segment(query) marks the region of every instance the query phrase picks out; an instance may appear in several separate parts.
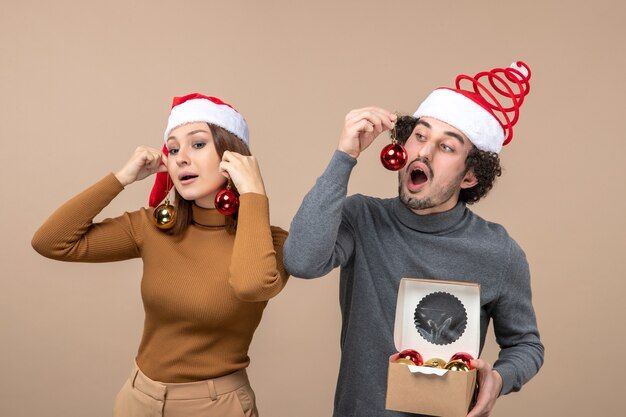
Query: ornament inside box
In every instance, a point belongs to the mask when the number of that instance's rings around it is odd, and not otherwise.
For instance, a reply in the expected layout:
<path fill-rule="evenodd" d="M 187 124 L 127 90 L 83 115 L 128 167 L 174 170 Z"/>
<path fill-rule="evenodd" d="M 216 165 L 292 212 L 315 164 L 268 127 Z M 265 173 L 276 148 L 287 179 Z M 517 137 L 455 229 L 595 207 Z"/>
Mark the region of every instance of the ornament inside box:
<path fill-rule="evenodd" d="M 412 349 L 420 353 L 424 362 L 434 358 L 441 358 L 448 362 L 458 352 L 466 352 L 474 358 L 478 358 L 480 339 L 480 284 L 422 279 L 402 278 L 398 293 L 394 331 L 394 342 L 398 352 L 408 349 Z M 476 370 L 458 371 L 432 367 L 408 365 L 400 361 L 396 362 L 397 354 L 389 356 L 386 409 L 445 417 L 465 417 L 470 406 L 476 384 Z"/>

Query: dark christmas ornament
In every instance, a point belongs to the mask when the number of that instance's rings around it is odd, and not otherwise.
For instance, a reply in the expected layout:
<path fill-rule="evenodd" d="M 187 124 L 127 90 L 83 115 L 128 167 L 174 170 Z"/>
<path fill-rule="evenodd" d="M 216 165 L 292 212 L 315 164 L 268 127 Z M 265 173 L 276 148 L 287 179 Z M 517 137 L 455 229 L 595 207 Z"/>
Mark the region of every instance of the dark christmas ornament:
<path fill-rule="evenodd" d="M 176 214 L 176 210 L 174 206 L 170 204 L 167 198 L 163 203 L 156 207 L 153 213 L 154 221 L 157 228 L 165 230 L 170 229 L 175 225 Z"/>

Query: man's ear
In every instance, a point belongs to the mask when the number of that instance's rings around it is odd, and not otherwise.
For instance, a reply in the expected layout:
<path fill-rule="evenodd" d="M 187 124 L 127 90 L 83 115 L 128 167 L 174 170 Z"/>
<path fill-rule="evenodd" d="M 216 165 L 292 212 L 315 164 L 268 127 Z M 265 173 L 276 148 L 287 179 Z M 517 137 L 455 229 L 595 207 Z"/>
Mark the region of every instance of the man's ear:
<path fill-rule="evenodd" d="M 473 171 L 474 170 L 469 170 L 464 176 L 460 185 L 462 190 L 463 189 L 468 189 L 473 187 L 478 184 L 478 180 L 475 175 Z"/>

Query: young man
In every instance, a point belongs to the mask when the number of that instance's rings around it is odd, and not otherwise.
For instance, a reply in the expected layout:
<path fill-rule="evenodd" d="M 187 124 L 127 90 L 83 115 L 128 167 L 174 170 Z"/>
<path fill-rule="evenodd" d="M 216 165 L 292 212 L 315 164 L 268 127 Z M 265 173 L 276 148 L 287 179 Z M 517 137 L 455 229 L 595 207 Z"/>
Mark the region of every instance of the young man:
<path fill-rule="evenodd" d="M 489 416 L 498 396 L 517 390 L 537 373 L 543 362 L 543 346 L 539 337 L 531 296 L 529 269 L 524 253 L 502 226 L 485 221 L 465 206 L 477 201 L 489 191 L 500 172 L 498 152 L 512 137 L 512 127 L 517 121 L 520 107 L 527 92 L 530 70 L 524 63 L 518 62 L 509 68 L 480 73 L 475 77 L 457 76 L 456 89 L 440 88 L 431 93 L 412 117 L 397 117 L 389 111 L 374 107 L 353 110 L 346 117 L 338 148 L 325 171 L 305 198 L 291 225 L 290 234 L 285 245 L 285 266 L 292 275 L 307 278 L 321 277 L 340 265 L 340 302 L 342 314 L 341 361 L 335 397 L 334 417 L 404 416 L 409 414 L 385 410 L 387 367 L 388 357 L 395 352 L 393 333 L 398 286 L 402 277 L 414 277 L 479 283 L 481 287 L 481 351 L 489 322 L 493 320 L 496 338 L 501 348 L 498 359 L 493 366 L 480 358 L 472 362 L 478 371 L 479 397 L 468 417 Z M 399 172 L 399 198 L 381 199 L 360 195 L 346 197 L 348 180 L 360 154 L 383 132 L 395 127 L 408 155 L 408 163 Z M 461 81 L 471 81 L 474 91 L 460 89 Z M 489 80 L 490 89 L 480 82 L 481 77 Z M 511 105 L 502 105 L 497 97 L 509 100 Z"/>

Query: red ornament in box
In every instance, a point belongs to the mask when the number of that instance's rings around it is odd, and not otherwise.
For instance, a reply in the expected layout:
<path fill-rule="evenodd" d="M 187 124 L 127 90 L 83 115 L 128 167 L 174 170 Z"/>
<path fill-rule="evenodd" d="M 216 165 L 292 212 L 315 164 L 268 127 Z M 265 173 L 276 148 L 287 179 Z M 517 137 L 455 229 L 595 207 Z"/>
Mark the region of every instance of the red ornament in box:
<path fill-rule="evenodd" d="M 407 349 L 395 354 L 390 358 L 394 362 L 400 359 L 407 359 L 414 363 L 417 366 L 422 366 L 424 362 L 422 355 L 418 352 L 412 349 Z"/>
<path fill-rule="evenodd" d="M 464 362 L 469 368 L 469 369 L 473 369 L 473 367 L 471 364 L 471 360 L 474 360 L 473 356 L 468 353 L 464 352 L 458 352 L 451 357 L 449 362 L 456 360 L 460 360 Z"/>

